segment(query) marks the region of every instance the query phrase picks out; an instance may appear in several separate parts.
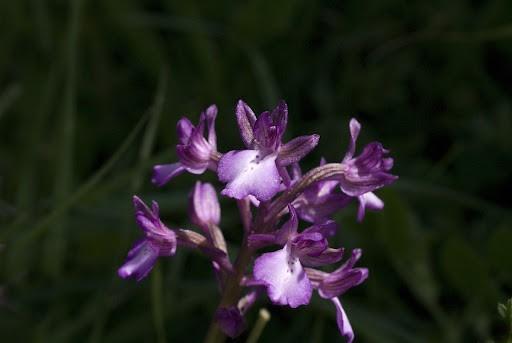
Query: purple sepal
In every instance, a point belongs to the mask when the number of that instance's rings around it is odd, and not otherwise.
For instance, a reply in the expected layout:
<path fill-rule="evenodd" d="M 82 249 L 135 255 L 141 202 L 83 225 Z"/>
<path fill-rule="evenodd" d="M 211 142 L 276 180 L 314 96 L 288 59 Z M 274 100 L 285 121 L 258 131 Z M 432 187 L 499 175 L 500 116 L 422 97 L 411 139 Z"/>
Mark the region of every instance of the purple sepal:
<path fill-rule="evenodd" d="M 144 233 L 145 238 L 138 242 L 129 252 L 125 263 L 118 269 L 118 275 L 123 278 L 134 277 L 138 282 L 147 276 L 159 256 L 170 256 L 175 254 L 177 243 L 177 238 L 175 232 L 166 227 L 159 218 L 159 208 L 157 203 L 153 201 L 151 209 L 138 197 L 134 195 L 133 200 L 135 211 L 135 218 L 138 225 Z"/>
<path fill-rule="evenodd" d="M 151 243 L 149 240 L 144 239 L 136 243 L 134 247 L 129 251 L 125 262 L 118 270 L 118 275 L 122 278 L 128 278 L 132 277 L 139 281 L 146 277 L 152 269 L 159 255 L 159 248 Z"/>
<path fill-rule="evenodd" d="M 219 225 L 220 219 L 220 207 L 214 187 L 209 183 L 202 183 L 197 181 L 194 188 L 189 197 L 189 217 L 194 224 L 207 231 L 210 225 Z"/>
<path fill-rule="evenodd" d="M 155 165 L 153 168 L 152 183 L 160 187 L 164 185 L 174 177 L 184 172 L 185 168 L 181 165 L 180 161 L 176 163 L 160 165 Z"/>
<path fill-rule="evenodd" d="M 331 299 L 331 300 L 335 306 L 336 310 L 336 317 L 337 325 L 341 335 L 345 338 L 347 343 L 352 343 L 354 339 L 354 333 L 352 327 L 344 310 L 339 299 L 335 297 Z"/>
<path fill-rule="evenodd" d="M 244 143 L 247 148 L 251 148 L 253 144 L 254 138 L 254 131 L 253 127 L 257 119 L 252 109 L 243 101 L 239 100 L 237 104 L 236 111 L 236 115 L 237 121 L 242 139 Z"/>
<path fill-rule="evenodd" d="M 298 162 L 317 146 L 320 136 L 315 134 L 313 135 L 296 137 L 282 146 L 279 153 L 279 159 L 278 161 L 281 166 L 287 166 L 294 163 Z"/>
<path fill-rule="evenodd" d="M 175 232 L 167 227 L 159 218 L 159 208 L 157 203 L 153 200 L 151 210 L 139 197 L 135 196 L 133 198 L 134 207 L 136 212 L 135 215 L 136 221 L 140 228 L 144 231 L 146 238 L 151 241 L 151 243 L 159 248 L 159 254 L 167 256 L 174 255 L 177 247 L 177 240 Z"/>
<path fill-rule="evenodd" d="M 176 151 L 179 158 L 179 162 L 165 165 L 158 165 L 154 167 L 152 181 L 156 186 L 162 186 L 168 182 L 173 177 L 178 175 L 184 171 L 195 174 L 202 174 L 209 168 L 215 168 L 216 164 L 214 157 L 217 153 L 216 146 L 215 120 L 217 115 L 217 106 L 211 105 L 206 111 L 201 114 L 197 128 L 192 124 L 188 118 L 183 118 L 178 121 L 177 126 L 177 134 L 179 143 L 176 147 Z M 205 129 L 208 132 L 205 138 Z"/>
<path fill-rule="evenodd" d="M 346 166 L 346 170 L 344 174 L 339 180 L 342 191 L 351 196 L 358 196 L 375 190 L 391 183 L 395 181 L 398 177 L 389 173 L 393 165 L 393 159 L 386 155 L 390 152 L 382 147 L 382 143 L 374 142 L 367 145 L 359 156 L 354 157 L 356 141 L 361 127 L 357 120 L 351 119 L 349 126 L 351 137 L 349 148 L 342 162 Z"/>
<path fill-rule="evenodd" d="M 273 152 L 278 150 L 281 144 L 282 137 L 287 125 L 288 112 L 287 105 L 284 101 L 280 101 L 277 107 L 270 112 L 267 111 L 262 113 L 257 119 L 254 125 L 254 142 L 260 149 Z"/>
<path fill-rule="evenodd" d="M 361 249 L 354 249 L 350 258 L 346 263 L 336 270 L 329 274 L 320 281 L 318 288 L 319 295 L 324 298 L 329 299 L 341 295 L 347 291 L 347 290 L 360 284 L 366 280 L 368 276 L 368 269 L 364 268 L 352 268 L 361 256 Z"/>
<path fill-rule="evenodd" d="M 239 309 L 235 306 L 231 306 L 225 309 L 225 307 L 218 309 L 215 315 L 215 319 L 223 333 L 232 338 L 238 337 L 245 327 L 245 320 L 242 314 Z"/>
<path fill-rule="evenodd" d="M 363 219 L 365 214 L 366 209 L 377 211 L 384 209 L 384 202 L 372 192 L 369 192 L 362 195 L 358 196 L 359 206 L 358 205 L 357 219 L 360 223 Z"/>
<path fill-rule="evenodd" d="M 332 249 L 334 248 L 327 248 L 318 255 L 314 256 L 310 255 L 305 255 L 301 257 L 301 263 L 306 266 L 317 267 L 339 262 L 343 257 L 344 252 L 344 248 Z"/>

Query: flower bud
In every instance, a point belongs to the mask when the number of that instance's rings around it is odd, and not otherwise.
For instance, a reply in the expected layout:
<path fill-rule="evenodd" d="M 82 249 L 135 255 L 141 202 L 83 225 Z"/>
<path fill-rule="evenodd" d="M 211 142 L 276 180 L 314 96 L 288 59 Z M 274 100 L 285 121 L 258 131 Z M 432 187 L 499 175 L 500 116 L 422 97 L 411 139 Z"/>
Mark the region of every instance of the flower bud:
<path fill-rule="evenodd" d="M 220 207 L 214 187 L 208 183 L 202 183 L 198 181 L 195 186 L 189 198 L 189 215 L 192 222 L 204 230 L 208 232 L 208 227 L 212 225 L 219 226 L 220 218 Z"/>

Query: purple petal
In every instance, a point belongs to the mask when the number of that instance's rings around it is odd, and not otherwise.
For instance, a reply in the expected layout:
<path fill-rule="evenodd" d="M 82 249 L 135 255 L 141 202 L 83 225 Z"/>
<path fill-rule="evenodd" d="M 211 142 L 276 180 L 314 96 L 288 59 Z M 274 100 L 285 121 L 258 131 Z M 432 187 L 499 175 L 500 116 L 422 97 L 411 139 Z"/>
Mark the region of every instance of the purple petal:
<path fill-rule="evenodd" d="M 349 147 L 344 159 L 348 159 L 352 158 L 355 152 L 356 144 L 356 143 L 361 127 L 360 123 L 354 118 L 353 117 L 350 121 L 349 126 L 351 138 L 349 143 Z"/>
<path fill-rule="evenodd" d="M 289 204 L 288 207 L 290 217 L 288 221 L 284 223 L 280 229 L 276 231 L 276 242 L 283 245 L 293 236 L 297 233 L 298 223 L 299 225 L 298 217 L 295 209 Z"/>
<path fill-rule="evenodd" d="M 343 258 L 344 250 L 343 248 L 335 249 L 327 248 L 320 254 L 316 256 L 311 256 L 307 255 L 301 256 L 301 263 L 306 266 L 317 267 L 335 263 L 339 262 Z"/>
<path fill-rule="evenodd" d="M 356 268 L 348 270 L 343 273 L 330 273 L 320 284 L 318 289 L 320 296 L 327 299 L 344 294 L 346 292 L 350 289 L 364 282 L 368 277 L 368 268 Z"/>
<path fill-rule="evenodd" d="M 304 271 L 298 259 L 290 255 L 290 248 L 286 246 L 281 250 L 263 254 L 255 261 L 254 268 L 254 276 L 255 280 L 265 282 L 269 298 L 276 304 L 284 305 L 288 305 L 293 308 L 309 303 L 312 293 L 312 286 Z"/>
<path fill-rule="evenodd" d="M 365 210 L 367 209 L 374 210 L 382 210 L 384 207 L 384 202 L 379 198 L 372 192 L 369 192 L 362 195 L 358 196 L 359 204 L 357 216 L 357 219 L 360 223 L 363 219 L 365 214 Z"/>
<path fill-rule="evenodd" d="M 218 111 L 218 110 L 216 105 L 212 105 L 207 108 L 206 113 L 206 117 L 208 132 L 208 142 L 213 150 L 217 150 L 217 141 L 215 127 L 215 121 Z"/>
<path fill-rule="evenodd" d="M 256 121 L 256 117 L 252 109 L 243 101 L 239 100 L 237 104 L 236 111 L 237 122 L 238 124 L 242 139 L 244 143 L 247 148 L 251 148 L 254 140 L 254 135 L 253 128 Z"/>
<path fill-rule="evenodd" d="M 182 163 L 176 162 L 178 163 L 159 165 L 154 165 L 153 170 L 152 183 L 158 186 L 162 186 L 166 184 L 170 179 L 182 173 L 186 169 L 180 164 Z"/>
<path fill-rule="evenodd" d="M 118 275 L 122 278 L 134 277 L 138 281 L 139 281 L 146 277 L 153 267 L 159 254 L 159 248 L 147 240 L 142 240 L 135 245 L 129 252 L 125 262 L 118 270 Z"/>
<path fill-rule="evenodd" d="M 281 140 L 287 125 L 287 118 L 288 112 L 286 103 L 281 100 L 276 108 L 270 112 L 266 111 L 261 114 L 254 125 L 254 137 L 258 147 L 271 151 L 276 151 L 281 144 Z"/>
<path fill-rule="evenodd" d="M 184 145 L 176 145 L 176 151 L 180 160 L 180 162 L 187 171 L 194 174 L 202 174 L 207 168 L 209 164 L 213 150 L 210 144 L 204 137 L 202 131 L 204 125 L 201 120 L 200 125 L 195 129 L 190 137 L 188 144 Z"/>
<path fill-rule="evenodd" d="M 159 208 L 157 203 L 153 201 L 151 210 L 139 197 L 135 196 L 134 195 L 133 200 L 135 211 L 135 215 L 136 221 L 139 226 L 144 232 L 147 239 L 150 242 L 159 249 L 159 254 L 162 256 L 167 256 L 174 255 L 177 247 L 177 240 L 175 232 L 166 227 L 159 217 Z"/>
<path fill-rule="evenodd" d="M 149 232 L 153 231 L 158 230 L 158 228 L 161 224 L 160 220 L 158 216 L 158 206 L 153 205 L 153 209 L 156 209 L 157 211 L 156 213 L 151 209 L 137 196 L 133 196 L 132 200 L 133 202 L 135 213 L 135 218 L 137 223 L 141 229 L 145 232 Z"/>
<path fill-rule="evenodd" d="M 178 121 L 176 131 L 177 129 L 177 134 L 180 144 L 182 144 L 186 145 L 188 142 L 191 134 L 195 127 L 194 126 L 188 118 L 184 117 Z"/>
<path fill-rule="evenodd" d="M 336 317 L 337 325 L 341 335 L 345 338 L 347 343 L 352 343 L 354 339 L 354 333 L 350 323 L 346 314 L 341 304 L 341 303 L 337 297 L 331 299 L 335 306 L 336 310 Z"/>
<path fill-rule="evenodd" d="M 324 298 L 330 299 L 331 298 L 345 293 L 347 290 L 360 284 L 366 280 L 368 276 L 368 270 L 365 268 L 353 268 L 355 264 L 360 258 L 362 253 L 361 249 L 354 249 L 349 260 L 348 260 L 340 267 L 331 273 L 323 279 L 318 288 L 319 295 Z"/>
<path fill-rule="evenodd" d="M 221 194 L 238 199 L 242 199 L 249 195 L 254 195 L 259 201 L 266 201 L 273 197 L 280 189 L 281 179 L 275 163 L 277 155 L 273 154 L 262 158 L 260 152 L 256 150 L 244 150 L 242 151 L 231 151 L 227 153 L 220 159 L 218 169 L 219 180 L 228 183 Z"/>
<path fill-rule="evenodd" d="M 293 252 L 293 254 L 301 258 L 304 256 L 317 256 L 323 252 L 327 247 L 327 241 L 323 235 L 317 232 L 304 232 L 297 235 L 291 240 L 291 244 Z"/>
<path fill-rule="evenodd" d="M 244 330 L 245 326 L 245 320 L 237 307 L 231 306 L 232 307 L 225 308 L 225 307 L 218 309 L 215 315 L 215 319 L 221 330 L 229 337 L 234 338 L 238 336 Z"/>
<path fill-rule="evenodd" d="M 283 166 L 287 166 L 291 164 L 299 161 L 311 151 L 315 148 L 319 141 L 320 136 L 315 134 L 313 135 L 305 136 L 301 136 L 293 139 L 287 143 L 282 146 L 279 153 L 279 164 Z"/>
<path fill-rule="evenodd" d="M 206 230 L 211 225 L 218 225 L 220 221 L 220 207 L 214 187 L 208 183 L 203 184 L 199 181 L 197 181 L 193 191 L 189 199 L 189 215 L 193 223 Z"/>

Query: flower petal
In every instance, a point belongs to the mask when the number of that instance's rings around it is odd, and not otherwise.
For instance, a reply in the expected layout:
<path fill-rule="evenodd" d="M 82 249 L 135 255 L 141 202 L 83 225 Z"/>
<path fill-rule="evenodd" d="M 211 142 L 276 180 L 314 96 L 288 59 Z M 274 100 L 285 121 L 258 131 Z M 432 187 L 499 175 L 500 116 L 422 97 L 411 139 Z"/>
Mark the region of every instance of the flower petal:
<path fill-rule="evenodd" d="M 284 101 L 280 101 L 276 108 L 270 112 L 268 111 L 261 113 L 254 125 L 254 134 L 255 142 L 259 148 L 272 151 L 276 151 L 281 144 L 282 137 L 286 128 L 287 122 L 288 111 L 286 103 Z"/>
<path fill-rule="evenodd" d="M 362 195 L 358 196 L 359 204 L 357 216 L 357 219 L 360 223 L 363 219 L 365 214 L 365 210 L 367 209 L 374 210 L 382 210 L 384 207 L 384 202 L 379 198 L 372 192 L 369 192 Z"/>
<path fill-rule="evenodd" d="M 341 335 L 345 338 L 347 343 L 352 343 L 354 339 L 354 333 L 350 323 L 346 314 L 341 304 L 341 303 L 337 297 L 331 299 L 335 306 L 336 310 L 336 315 L 337 325 Z"/>
<path fill-rule="evenodd" d="M 344 252 L 344 248 L 335 249 L 331 248 L 327 248 L 320 254 L 316 256 L 312 256 L 308 255 L 301 256 L 301 263 L 306 266 L 310 266 L 315 267 L 322 266 L 335 263 L 340 261 L 343 257 Z"/>
<path fill-rule="evenodd" d="M 206 119 L 208 131 L 208 142 L 212 148 L 213 150 L 217 150 L 217 141 L 215 127 L 215 121 L 218 111 L 218 110 L 216 105 L 212 105 L 207 108 L 206 113 Z"/>
<path fill-rule="evenodd" d="M 194 126 L 188 118 L 184 117 L 178 121 L 176 131 L 177 129 L 177 134 L 180 144 L 182 144 L 186 145 L 188 142 L 191 134 L 195 127 Z"/>
<path fill-rule="evenodd" d="M 144 240 L 138 242 L 128 253 L 126 261 L 118 270 L 118 275 L 122 278 L 134 277 L 138 281 L 139 281 L 146 277 L 153 267 L 159 254 L 159 248 L 151 243 L 150 241 L 144 239 Z"/>
<path fill-rule="evenodd" d="M 276 159 L 276 154 L 269 155 L 261 159 L 261 155 L 259 151 L 255 150 L 245 150 L 241 151 L 231 151 L 227 153 L 220 159 L 218 169 L 219 180 L 228 183 L 221 194 L 238 199 L 242 199 L 249 195 L 254 195 L 258 200 L 263 201 L 270 200 L 280 189 L 281 179 L 275 163 Z"/>
<path fill-rule="evenodd" d="M 346 271 L 343 273 L 331 273 L 320 283 L 319 288 L 319 293 L 321 297 L 326 298 L 330 298 L 341 295 L 348 291 L 350 289 L 360 284 L 365 281 L 368 277 L 368 268 L 355 268 Z"/>
<path fill-rule="evenodd" d="M 296 137 L 281 147 L 278 160 L 280 165 L 285 166 L 298 162 L 312 150 L 314 149 L 319 142 L 320 136 L 316 134 L 312 134 L 314 135 Z"/>
<path fill-rule="evenodd" d="M 236 115 L 237 121 L 242 139 L 246 147 L 251 148 L 254 140 L 254 135 L 253 128 L 255 123 L 257 119 L 252 109 L 243 101 L 239 100 L 237 104 L 236 111 Z"/>
<path fill-rule="evenodd" d="M 286 246 L 282 249 L 274 252 L 264 254 L 255 260 L 254 269 L 254 276 L 255 280 L 264 282 L 267 286 L 268 297 L 276 304 L 287 305 L 293 308 L 309 303 L 312 293 L 312 286 L 299 260 L 290 254 L 290 247 Z"/>
<path fill-rule="evenodd" d="M 154 165 L 153 170 L 152 183 L 158 186 L 162 186 L 166 184 L 170 179 L 180 174 L 185 171 L 185 168 L 180 164 L 182 163 L 176 162 L 178 163 L 159 165 Z"/>
<path fill-rule="evenodd" d="M 350 121 L 349 126 L 350 134 L 351 138 L 349 143 L 349 147 L 347 152 L 344 158 L 344 160 L 352 158 L 355 152 L 357 138 L 361 129 L 361 126 L 359 122 L 354 118 L 353 117 Z"/>

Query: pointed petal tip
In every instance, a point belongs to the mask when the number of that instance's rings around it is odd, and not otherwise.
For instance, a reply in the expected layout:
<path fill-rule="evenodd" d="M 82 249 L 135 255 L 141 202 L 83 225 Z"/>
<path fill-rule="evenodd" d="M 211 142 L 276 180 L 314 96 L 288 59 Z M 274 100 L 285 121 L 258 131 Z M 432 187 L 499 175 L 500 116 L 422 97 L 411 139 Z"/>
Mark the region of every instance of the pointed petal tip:
<path fill-rule="evenodd" d="M 361 124 L 360 123 L 356 118 L 352 117 L 350 120 L 349 125 L 352 130 L 352 128 L 356 129 L 360 129 L 361 128 Z"/>

